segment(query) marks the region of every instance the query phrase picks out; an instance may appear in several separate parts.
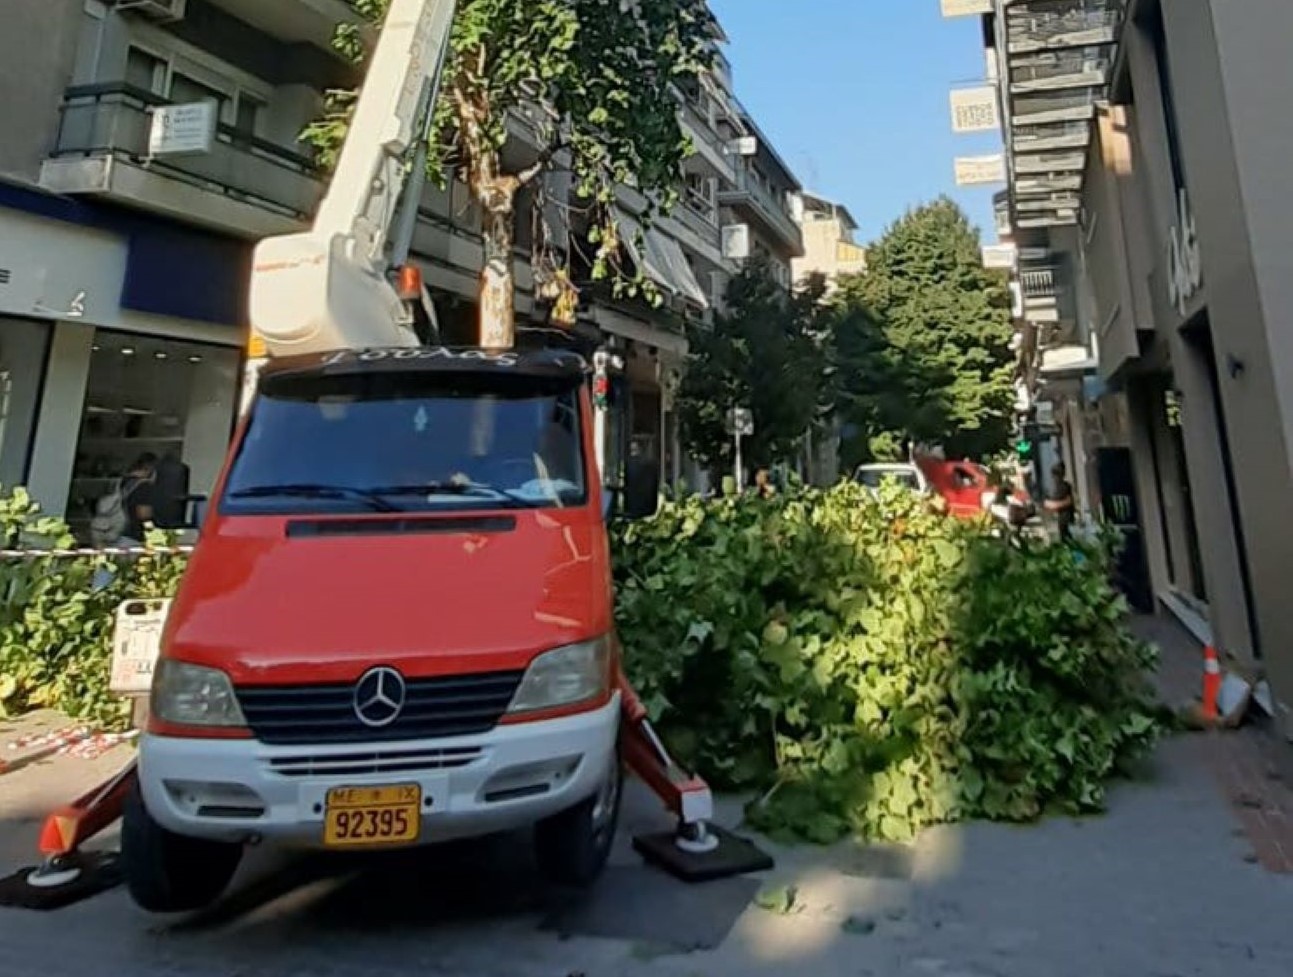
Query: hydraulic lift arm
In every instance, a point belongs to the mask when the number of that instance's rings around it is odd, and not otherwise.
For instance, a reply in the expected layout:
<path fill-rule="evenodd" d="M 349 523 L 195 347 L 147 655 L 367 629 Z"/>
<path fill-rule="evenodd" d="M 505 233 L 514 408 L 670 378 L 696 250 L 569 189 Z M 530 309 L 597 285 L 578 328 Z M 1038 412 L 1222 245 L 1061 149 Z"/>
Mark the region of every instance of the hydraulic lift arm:
<path fill-rule="evenodd" d="M 392 0 L 328 188 L 309 231 L 263 239 L 255 249 L 250 292 L 250 322 L 271 356 L 363 348 L 419 345 L 408 301 L 424 298 L 419 281 L 414 297 L 391 280 L 406 261 L 425 175 L 425 149 L 440 79 L 447 57 L 455 0 Z M 403 200 L 404 214 L 396 214 Z"/>

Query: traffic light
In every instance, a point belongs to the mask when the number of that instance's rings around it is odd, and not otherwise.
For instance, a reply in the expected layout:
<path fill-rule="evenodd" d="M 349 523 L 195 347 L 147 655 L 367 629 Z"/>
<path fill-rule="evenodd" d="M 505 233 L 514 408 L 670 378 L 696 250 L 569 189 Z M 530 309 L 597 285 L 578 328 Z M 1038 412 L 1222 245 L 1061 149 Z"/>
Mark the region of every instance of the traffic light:
<path fill-rule="evenodd" d="M 608 375 L 599 371 L 594 377 L 593 386 L 593 398 L 594 406 L 600 410 L 608 409 L 610 402 L 610 379 Z"/>

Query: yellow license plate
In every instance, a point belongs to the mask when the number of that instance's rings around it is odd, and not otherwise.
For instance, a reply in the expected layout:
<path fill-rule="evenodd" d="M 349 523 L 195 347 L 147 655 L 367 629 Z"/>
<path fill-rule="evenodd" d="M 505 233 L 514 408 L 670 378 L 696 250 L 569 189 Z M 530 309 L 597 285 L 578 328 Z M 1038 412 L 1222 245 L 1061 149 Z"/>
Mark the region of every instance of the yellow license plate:
<path fill-rule="evenodd" d="M 381 787 L 334 788 L 328 792 L 325 809 L 324 844 L 330 847 L 352 847 L 381 846 L 414 842 L 419 838 L 422 801 L 421 787 L 417 785 L 397 785 Z"/>

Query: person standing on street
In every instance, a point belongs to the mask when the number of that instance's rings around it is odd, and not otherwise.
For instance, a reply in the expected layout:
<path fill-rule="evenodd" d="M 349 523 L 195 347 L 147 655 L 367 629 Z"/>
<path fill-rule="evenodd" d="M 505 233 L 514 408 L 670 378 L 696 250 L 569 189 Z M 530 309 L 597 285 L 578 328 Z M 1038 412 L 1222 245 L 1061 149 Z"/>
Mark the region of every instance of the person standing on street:
<path fill-rule="evenodd" d="M 1051 489 L 1045 504 L 1046 510 L 1055 515 L 1061 542 L 1068 543 L 1072 538 L 1072 527 L 1075 517 L 1075 505 L 1072 486 L 1066 479 L 1066 467 L 1061 461 L 1055 465 L 1052 471 L 1053 476 Z"/>

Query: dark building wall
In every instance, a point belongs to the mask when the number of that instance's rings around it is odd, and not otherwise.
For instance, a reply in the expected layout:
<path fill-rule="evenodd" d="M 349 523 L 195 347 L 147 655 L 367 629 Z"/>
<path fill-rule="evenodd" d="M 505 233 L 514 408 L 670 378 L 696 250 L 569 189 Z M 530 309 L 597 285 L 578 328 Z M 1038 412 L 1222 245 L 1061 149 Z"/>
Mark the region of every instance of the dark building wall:
<path fill-rule="evenodd" d="M 61 102 L 72 77 L 82 25 L 83 0 L 3 0 L 4 28 L 0 33 L 0 119 L 4 119 L 4 133 L 0 141 L 0 174 L 13 175 L 34 183 L 39 175 L 40 165 L 57 138 Z"/>

